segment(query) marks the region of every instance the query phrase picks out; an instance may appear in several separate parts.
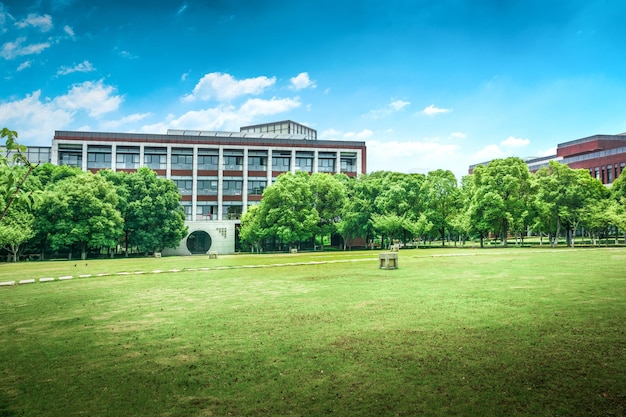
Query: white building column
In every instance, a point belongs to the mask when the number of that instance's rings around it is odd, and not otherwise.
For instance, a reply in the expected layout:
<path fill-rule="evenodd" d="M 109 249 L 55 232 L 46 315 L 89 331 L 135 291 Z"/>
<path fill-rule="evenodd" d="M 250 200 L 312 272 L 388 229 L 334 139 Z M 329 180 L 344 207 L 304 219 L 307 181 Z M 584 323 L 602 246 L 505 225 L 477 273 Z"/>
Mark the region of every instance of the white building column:
<path fill-rule="evenodd" d="M 88 153 L 87 148 L 87 144 L 86 142 L 82 144 L 82 165 L 81 167 L 82 171 L 87 171 Z"/>
<path fill-rule="evenodd" d="M 242 189 L 242 213 L 246 213 L 248 202 L 248 147 L 244 147 L 243 160 L 243 169 L 242 176 L 243 180 Z"/>
<path fill-rule="evenodd" d="M 293 149 L 291 151 L 290 170 L 292 174 L 295 174 L 296 170 L 296 151 L 297 150 Z"/>
<path fill-rule="evenodd" d="M 166 168 L 166 177 L 167 179 L 171 179 L 171 165 L 172 151 L 172 147 L 171 145 L 167 145 L 167 149 Z"/>
<path fill-rule="evenodd" d="M 340 173 L 341 171 L 341 153 L 342 152 L 338 151 L 336 153 L 336 158 L 335 173 Z"/>
<path fill-rule="evenodd" d="M 223 179 L 224 157 L 223 153 L 224 149 L 223 146 L 219 146 L 218 167 L 218 198 L 217 202 L 218 206 L 218 220 L 223 220 Z"/>
<path fill-rule="evenodd" d="M 139 168 L 144 167 L 145 162 L 144 153 L 145 146 L 144 144 L 140 144 L 139 151 Z"/>
<path fill-rule="evenodd" d="M 114 172 L 116 172 L 116 163 L 117 157 L 116 159 L 117 151 L 117 145 L 116 143 L 112 143 L 111 150 L 111 170 Z"/>
<path fill-rule="evenodd" d="M 267 186 L 273 185 L 272 184 L 272 179 L 273 171 L 272 166 L 273 168 L 272 159 L 272 148 L 269 148 L 268 151 L 267 172 L 266 171 L 267 177 L 266 175 L 267 181 Z"/>
<path fill-rule="evenodd" d="M 197 176 L 198 160 L 198 147 L 194 145 L 193 150 L 192 173 L 192 222 L 197 220 L 197 181 L 198 174 Z"/>

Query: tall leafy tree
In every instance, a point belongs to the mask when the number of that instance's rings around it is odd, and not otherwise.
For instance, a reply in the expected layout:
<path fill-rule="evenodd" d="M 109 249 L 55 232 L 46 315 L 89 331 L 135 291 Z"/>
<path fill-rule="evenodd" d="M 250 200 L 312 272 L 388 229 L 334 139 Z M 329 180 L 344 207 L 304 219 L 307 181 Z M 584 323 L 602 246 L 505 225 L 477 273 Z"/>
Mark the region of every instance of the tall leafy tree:
<path fill-rule="evenodd" d="M 542 225 L 548 229 L 554 238 L 551 244 L 556 245 L 562 229 L 566 231 L 567 243 L 571 245 L 574 241 L 573 236 L 575 231 L 586 212 L 585 207 L 595 200 L 599 200 L 607 197 L 608 192 L 598 180 L 591 177 L 587 170 L 573 170 L 566 165 L 551 160 L 548 166 L 539 170 L 536 174 L 538 187 L 537 196 Z"/>
<path fill-rule="evenodd" d="M 309 183 L 313 197 L 313 203 L 319 217 L 319 221 L 317 225 L 317 231 L 322 237 L 321 241 L 323 250 L 324 236 L 329 236 L 337 232 L 337 224 L 341 218 L 341 213 L 346 201 L 346 188 L 343 181 L 336 177 L 323 173 L 315 173 L 309 178 Z"/>
<path fill-rule="evenodd" d="M 460 200 L 460 193 L 458 187 L 456 178 L 451 171 L 442 169 L 429 172 L 420 190 L 425 198 L 426 216 L 432 225 L 434 229 L 438 231 L 442 246 L 445 246 L 446 233 L 451 227 L 451 222 L 458 209 Z"/>
<path fill-rule="evenodd" d="M 241 226 L 239 230 L 239 237 L 241 242 L 249 245 L 253 252 L 255 251 L 260 252 L 262 248 L 262 244 L 268 233 L 267 229 L 263 225 L 262 219 L 260 215 L 260 205 L 253 205 L 248 208 L 241 218 Z"/>
<path fill-rule="evenodd" d="M 314 206 L 313 196 L 309 182 L 310 177 L 308 173 L 302 172 L 296 172 L 295 174 L 287 173 L 281 174 L 273 185 L 265 189 L 260 205 L 260 214 L 263 220 L 262 224 L 270 236 L 274 237 L 284 244 L 297 245 L 301 242 L 313 237 L 320 220 L 319 214 Z"/>
<path fill-rule="evenodd" d="M 4 142 L 4 146 L 0 148 L 0 199 L 2 202 L 0 209 L 0 222 L 5 217 L 14 203 L 32 206 L 36 198 L 36 194 L 29 192 L 25 189 L 25 184 L 36 165 L 30 163 L 25 154 L 26 147 L 17 143 L 18 133 L 5 127 L 0 130 L 0 137 Z"/>
<path fill-rule="evenodd" d="M 88 248 L 94 248 L 111 247 L 115 246 L 122 232 L 122 218 L 116 207 L 118 198 L 113 185 L 102 177 L 86 172 L 78 175 L 61 180 L 46 190 L 42 203 L 42 208 L 39 212 L 40 218 L 40 226 L 48 238 L 48 242 L 53 249 L 69 248 L 71 259 L 73 247 L 78 247 L 81 254 L 81 259 L 86 259 Z"/>
<path fill-rule="evenodd" d="M 474 171 L 474 208 L 473 212 L 475 219 L 485 225 L 489 225 L 491 230 L 502 237 L 503 245 L 506 246 L 509 233 L 516 223 L 525 217 L 529 209 L 529 196 L 531 192 L 530 173 L 526 164 L 522 159 L 511 157 L 510 158 L 493 160 L 487 166 L 478 166 Z"/>
<path fill-rule="evenodd" d="M 35 235 L 33 227 L 34 221 L 34 217 L 30 210 L 26 207 L 18 205 L 9 210 L 0 224 L 0 247 L 5 248 L 11 255 L 13 262 L 17 261 L 22 245 Z"/>
<path fill-rule="evenodd" d="M 174 182 L 164 178 L 158 177 L 156 173 L 148 168 L 143 167 L 132 173 L 102 171 L 98 173 L 115 184 L 118 196 L 118 207 L 124 219 L 124 232 L 127 244 L 138 247 L 142 250 L 148 252 L 159 252 L 165 248 L 176 247 L 188 232 L 185 222 L 184 210 L 180 205 L 180 193 Z"/>

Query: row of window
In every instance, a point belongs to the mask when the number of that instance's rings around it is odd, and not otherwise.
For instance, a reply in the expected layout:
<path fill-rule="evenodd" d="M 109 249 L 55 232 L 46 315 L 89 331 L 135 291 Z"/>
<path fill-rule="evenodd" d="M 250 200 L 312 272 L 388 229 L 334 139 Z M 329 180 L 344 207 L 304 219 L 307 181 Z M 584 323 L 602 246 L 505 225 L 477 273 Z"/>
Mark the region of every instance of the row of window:
<path fill-rule="evenodd" d="M 599 167 L 591 168 L 589 170 L 591 176 L 599 180 L 604 184 L 610 184 L 619 177 L 626 167 L 626 162 L 621 162 L 618 167 L 618 164 L 611 164 L 604 166 L 604 165 Z"/>
<path fill-rule="evenodd" d="M 201 202 L 196 205 L 196 216 L 194 220 L 193 215 L 192 206 L 190 202 L 183 202 L 182 206 L 185 212 L 186 220 L 190 221 L 195 220 L 195 221 L 218 220 L 218 205 L 211 203 L 212 204 Z M 243 211 L 243 205 L 240 203 L 225 202 L 222 206 L 223 220 L 235 220 L 240 219 Z"/>
<path fill-rule="evenodd" d="M 218 195 L 218 179 L 197 179 L 197 195 Z M 243 191 L 243 180 L 231 179 L 223 179 L 222 184 L 222 195 L 228 195 L 233 196 L 242 195 Z M 267 181 L 260 179 L 249 179 L 247 190 L 248 195 L 262 195 L 263 191 L 267 186 Z M 172 180 L 175 182 L 181 195 L 192 195 L 193 191 L 193 181 L 190 179 L 181 179 L 173 178 Z"/>
<path fill-rule="evenodd" d="M 87 153 L 87 168 L 96 169 L 105 169 L 111 167 L 111 152 L 91 152 Z M 117 152 L 116 157 L 116 168 L 125 169 L 139 169 L 140 156 L 136 153 L 125 153 Z M 153 169 L 163 170 L 167 168 L 167 154 L 144 154 L 144 166 Z M 82 152 L 73 150 L 59 151 L 59 161 L 61 165 L 82 166 Z M 178 170 L 193 170 L 193 155 L 180 155 L 172 154 L 171 159 L 171 168 Z M 197 170 L 218 170 L 219 160 L 218 155 L 197 155 Z M 243 156 L 226 155 L 223 160 L 223 170 L 243 171 Z M 285 172 L 291 170 L 291 156 L 277 156 L 272 158 L 272 171 Z M 267 171 L 268 158 L 264 156 L 248 156 L 248 170 L 255 171 Z M 297 170 L 313 172 L 312 166 L 314 161 L 313 157 L 296 157 L 295 166 Z M 318 172 L 335 172 L 335 159 L 325 158 L 318 158 Z M 356 172 L 356 158 L 345 158 L 341 157 L 341 172 Z"/>

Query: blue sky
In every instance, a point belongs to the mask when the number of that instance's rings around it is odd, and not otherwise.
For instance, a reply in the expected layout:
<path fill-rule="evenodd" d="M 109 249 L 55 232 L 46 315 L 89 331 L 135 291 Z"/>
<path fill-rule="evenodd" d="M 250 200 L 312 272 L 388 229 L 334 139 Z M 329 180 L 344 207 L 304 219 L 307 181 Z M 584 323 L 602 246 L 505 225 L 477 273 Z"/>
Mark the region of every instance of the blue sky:
<path fill-rule="evenodd" d="M 506 156 L 541 156 L 554 152 L 555 144 L 599 133 L 626 133 L 626 2 L 622 0 L 396 0 L 378 1 L 196 0 L 176 1 L 0 0 L 0 125 L 17 130 L 24 144 L 49 146 L 55 130 L 78 130 L 163 133 L 168 129 L 238 130 L 243 125 L 289 119 L 317 128 L 319 139 L 364 140 L 368 146 L 368 169 L 426 173 L 437 168 L 450 169 L 459 177 L 466 174 L 469 164 Z"/>

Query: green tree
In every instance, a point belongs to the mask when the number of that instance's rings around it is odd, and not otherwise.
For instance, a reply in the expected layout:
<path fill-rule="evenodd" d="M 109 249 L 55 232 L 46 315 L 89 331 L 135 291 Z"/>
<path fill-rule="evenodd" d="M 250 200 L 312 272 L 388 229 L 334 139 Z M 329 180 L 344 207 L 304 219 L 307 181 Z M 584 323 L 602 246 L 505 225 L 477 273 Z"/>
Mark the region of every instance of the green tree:
<path fill-rule="evenodd" d="M 21 246 L 35 235 L 33 227 L 34 217 L 28 208 L 21 206 L 17 206 L 12 208 L 5 216 L 2 222 L 0 222 L 0 247 L 4 248 L 10 253 L 13 262 L 17 262 Z"/>
<path fill-rule="evenodd" d="M 88 248 L 109 248 L 115 246 L 122 233 L 122 227 L 123 221 L 117 207 L 117 196 L 114 186 L 103 177 L 85 172 L 73 177 L 69 177 L 58 182 L 45 191 L 42 208 L 39 212 L 41 229 L 47 236 L 47 240 L 53 249 L 68 248 L 71 260 L 73 247 L 78 247 L 81 254 L 81 259 L 86 259 Z"/>
<path fill-rule="evenodd" d="M 548 229 L 553 238 L 552 245 L 556 246 L 563 228 L 566 232 L 567 245 L 574 245 L 573 237 L 585 213 L 587 213 L 586 206 L 594 201 L 606 198 L 608 193 L 605 187 L 597 180 L 591 177 L 586 169 L 574 170 L 565 165 L 552 160 L 547 167 L 542 168 L 536 173 L 537 183 L 538 212 L 542 226 Z"/>
<path fill-rule="evenodd" d="M 260 252 L 262 249 L 262 244 L 267 235 L 268 231 L 263 225 L 259 205 L 253 205 L 248 208 L 241 218 L 241 226 L 239 232 L 239 237 L 242 243 L 250 245 L 251 251 L 255 251 Z"/>
<path fill-rule="evenodd" d="M 439 170 L 429 172 L 421 188 L 421 192 L 425 200 L 426 216 L 434 229 L 438 231 L 442 246 L 445 246 L 446 233 L 451 227 L 451 222 L 458 209 L 460 199 L 460 195 L 456 178 L 450 170 Z"/>
<path fill-rule="evenodd" d="M 143 166 L 133 173 L 117 172 L 113 173 L 109 170 L 99 171 L 99 175 L 111 181 L 116 187 L 118 199 L 117 207 L 121 213 L 124 220 L 124 232 L 126 244 L 131 246 L 135 246 L 146 252 L 158 252 L 166 248 L 177 247 L 182 239 L 187 235 L 188 229 L 185 225 L 185 218 L 184 211 L 180 203 L 181 196 L 178 189 L 173 181 L 160 177 L 153 171 Z M 128 245 L 126 251 L 127 255 L 129 250 Z"/>
<path fill-rule="evenodd" d="M 531 193 L 530 175 L 527 165 L 522 159 L 511 157 L 510 158 L 493 160 L 486 166 L 479 166 L 474 170 L 473 201 L 472 215 L 475 221 L 480 222 L 479 228 L 484 232 L 487 226 L 493 232 L 500 234 L 504 246 L 506 246 L 510 230 L 528 214 L 529 206 L 529 197 Z"/>
<path fill-rule="evenodd" d="M 296 172 L 295 174 L 287 173 L 281 174 L 273 185 L 265 189 L 260 205 L 260 213 L 262 220 L 262 225 L 267 231 L 269 236 L 273 236 L 284 244 L 297 245 L 301 242 L 311 238 L 315 232 L 320 220 L 319 215 L 314 205 L 313 196 L 309 182 L 310 174 L 303 172 Z"/>
<path fill-rule="evenodd" d="M 32 206 L 36 198 L 36 194 L 25 190 L 25 184 L 32 171 L 36 168 L 36 165 L 31 164 L 24 153 L 26 150 L 26 146 L 18 144 L 17 140 L 18 136 L 17 132 L 4 127 L 0 132 L 0 138 L 5 141 L 4 146 L 1 150 L 0 155 L 0 196 L 3 204 L 0 210 L 0 221 L 2 221 L 7 214 L 14 203 Z"/>
<path fill-rule="evenodd" d="M 324 236 L 330 236 L 337 232 L 337 223 L 340 221 L 343 208 L 346 202 L 346 188 L 343 181 L 334 176 L 324 173 L 315 173 L 309 178 L 309 183 L 313 197 L 313 204 L 319 216 L 319 221 L 317 225 L 317 232 L 321 237 L 321 246 L 323 251 Z"/>

